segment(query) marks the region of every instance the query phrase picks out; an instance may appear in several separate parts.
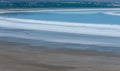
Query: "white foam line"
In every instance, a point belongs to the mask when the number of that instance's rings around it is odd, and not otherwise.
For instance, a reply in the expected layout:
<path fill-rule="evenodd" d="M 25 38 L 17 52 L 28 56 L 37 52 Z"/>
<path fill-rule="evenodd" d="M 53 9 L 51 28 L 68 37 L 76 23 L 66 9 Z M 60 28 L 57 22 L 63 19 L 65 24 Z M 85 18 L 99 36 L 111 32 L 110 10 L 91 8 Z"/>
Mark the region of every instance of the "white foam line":
<path fill-rule="evenodd" d="M 6 10 L 2 9 L 4 10 L 0 12 L 1 13 L 10 13 L 23 12 L 42 12 L 55 11 L 90 11 L 99 10 L 97 11 L 101 10 L 105 10 L 105 11 L 109 10 L 113 11 L 116 10 L 120 10 L 120 8 L 98 8 L 100 9 L 96 8 L 92 9 L 94 8 L 89 8 L 85 9 L 87 8 L 83 9 L 79 8 L 73 9 L 74 8 L 70 9 L 66 9 L 62 8 L 64 9 L 33 9 L 23 10 L 25 9 L 21 10 L 23 9 L 18 9 L 18 11 L 13 10 L 15 9 L 11 10 L 8 10 L 10 9 Z"/>
<path fill-rule="evenodd" d="M 76 27 L 88 27 L 99 28 L 103 28 L 108 29 L 106 28 L 111 29 L 120 29 L 120 25 L 116 25 L 104 24 L 100 24 L 86 23 L 75 23 L 65 22 L 51 21 L 35 20 L 25 19 L 12 18 L 8 18 L 0 17 L 0 20 L 5 20 L 15 22 L 27 23 L 32 24 L 37 24 L 50 25 L 64 26 L 66 26 L 71 27 L 69 26 Z"/>
<path fill-rule="evenodd" d="M 113 15 L 120 16 L 120 13 L 114 12 L 106 12 L 103 14 Z M 119 12 L 120 12 L 120 11 L 119 10 Z"/>
<path fill-rule="evenodd" d="M 73 12 L 55 12 L 53 13 L 62 14 L 96 14 L 100 12 L 75 12 L 71 11 Z"/>
<path fill-rule="evenodd" d="M 19 29 L 34 30 L 41 30 L 45 31 L 60 32 L 68 33 L 81 34 L 85 34 L 94 35 L 107 36 L 116 37 L 120 37 L 120 25 L 104 25 L 98 24 L 100 25 L 96 24 L 91 24 L 71 23 L 61 22 L 41 21 L 31 20 L 19 19 L 7 18 L 6 20 L 1 20 L 0 21 L 0 27 L 4 27 L 11 28 Z M 39 23 L 40 24 L 35 24 L 35 23 Z M 9 21 L 9 20 L 13 20 L 11 21 Z M 8 21 L 5 21 L 7 20 L 8 20 Z M 17 22 L 14 22 L 15 21 Z M 29 24 L 30 23 L 32 24 Z"/>

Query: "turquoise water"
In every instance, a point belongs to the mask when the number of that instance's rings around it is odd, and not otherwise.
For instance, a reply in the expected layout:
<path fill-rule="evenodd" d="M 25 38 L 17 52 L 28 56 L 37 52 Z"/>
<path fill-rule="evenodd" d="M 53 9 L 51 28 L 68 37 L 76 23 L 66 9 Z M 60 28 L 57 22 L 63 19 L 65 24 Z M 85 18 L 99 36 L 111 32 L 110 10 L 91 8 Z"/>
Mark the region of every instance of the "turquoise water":
<path fill-rule="evenodd" d="M 0 15 L 0 38 L 1 36 L 0 40 L 14 41 L 16 42 L 27 43 L 31 45 L 35 45 L 42 46 L 60 48 L 78 49 L 85 50 L 92 50 L 106 52 L 120 52 L 120 43 L 119 45 L 120 39 L 120 20 L 119 22 L 120 16 L 120 10 L 74 10 L 76 11 L 68 10 L 57 10 L 55 11 L 43 11 L 25 12 L 20 12 L 2 13 Z"/>
<path fill-rule="evenodd" d="M 54 11 L 44 12 L 46 11 L 42 12 L 21 12 L 13 13 L 3 14 L 3 16 L 8 17 L 18 18 L 27 19 L 41 20 L 56 21 L 71 22 L 85 23 L 89 23 L 102 24 L 120 24 L 119 20 L 120 16 L 119 15 L 115 15 L 109 14 L 109 12 L 111 13 L 120 12 L 119 10 L 111 10 L 113 11 L 107 10 L 108 11 L 104 10 L 100 11 L 101 10 L 96 11 L 98 10 L 90 11 L 81 11 L 77 10 L 79 11 Z"/>

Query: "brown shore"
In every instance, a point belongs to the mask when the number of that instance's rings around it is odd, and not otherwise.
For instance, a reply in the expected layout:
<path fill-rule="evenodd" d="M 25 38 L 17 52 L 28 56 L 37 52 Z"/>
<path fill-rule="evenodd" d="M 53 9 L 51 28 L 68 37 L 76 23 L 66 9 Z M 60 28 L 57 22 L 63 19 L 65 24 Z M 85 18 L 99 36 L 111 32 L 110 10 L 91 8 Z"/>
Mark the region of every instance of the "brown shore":
<path fill-rule="evenodd" d="M 92 51 L 83 51 L 77 50 L 59 49 L 50 49 L 38 46 L 32 46 L 25 44 L 10 42 L 6 42 L 0 41 L 0 71 L 120 71 L 120 55 L 118 54 L 108 53 L 104 53 Z"/>

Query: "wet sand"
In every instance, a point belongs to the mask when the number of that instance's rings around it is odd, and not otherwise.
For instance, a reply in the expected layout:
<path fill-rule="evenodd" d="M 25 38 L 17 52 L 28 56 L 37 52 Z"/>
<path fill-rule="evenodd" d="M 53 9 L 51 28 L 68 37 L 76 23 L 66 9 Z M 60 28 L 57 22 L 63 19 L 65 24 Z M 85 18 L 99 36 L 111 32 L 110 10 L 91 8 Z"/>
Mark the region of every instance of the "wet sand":
<path fill-rule="evenodd" d="M 85 51 L 77 50 L 59 49 L 49 49 L 41 46 L 30 46 L 26 44 L 23 44 L 11 42 L 4 42 L 0 41 L 0 71 L 120 71 L 120 55 L 118 54 L 108 53 L 104 53 L 92 51 Z"/>

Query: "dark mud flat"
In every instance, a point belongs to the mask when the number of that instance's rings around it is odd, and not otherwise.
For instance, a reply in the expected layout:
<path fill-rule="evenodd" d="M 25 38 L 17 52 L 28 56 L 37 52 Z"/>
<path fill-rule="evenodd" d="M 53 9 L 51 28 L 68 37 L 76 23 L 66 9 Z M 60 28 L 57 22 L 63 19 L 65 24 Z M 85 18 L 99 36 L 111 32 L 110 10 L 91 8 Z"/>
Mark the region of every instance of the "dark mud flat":
<path fill-rule="evenodd" d="M 4 42 L 0 41 L 0 71 L 120 71 L 120 56 L 119 54 L 107 53 L 103 53 L 92 51 L 83 51 L 77 50 L 59 49 L 49 49 L 42 47 L 35 46 L 31 46 L 26 44 L 22 44 L 13 42 Z"/>

